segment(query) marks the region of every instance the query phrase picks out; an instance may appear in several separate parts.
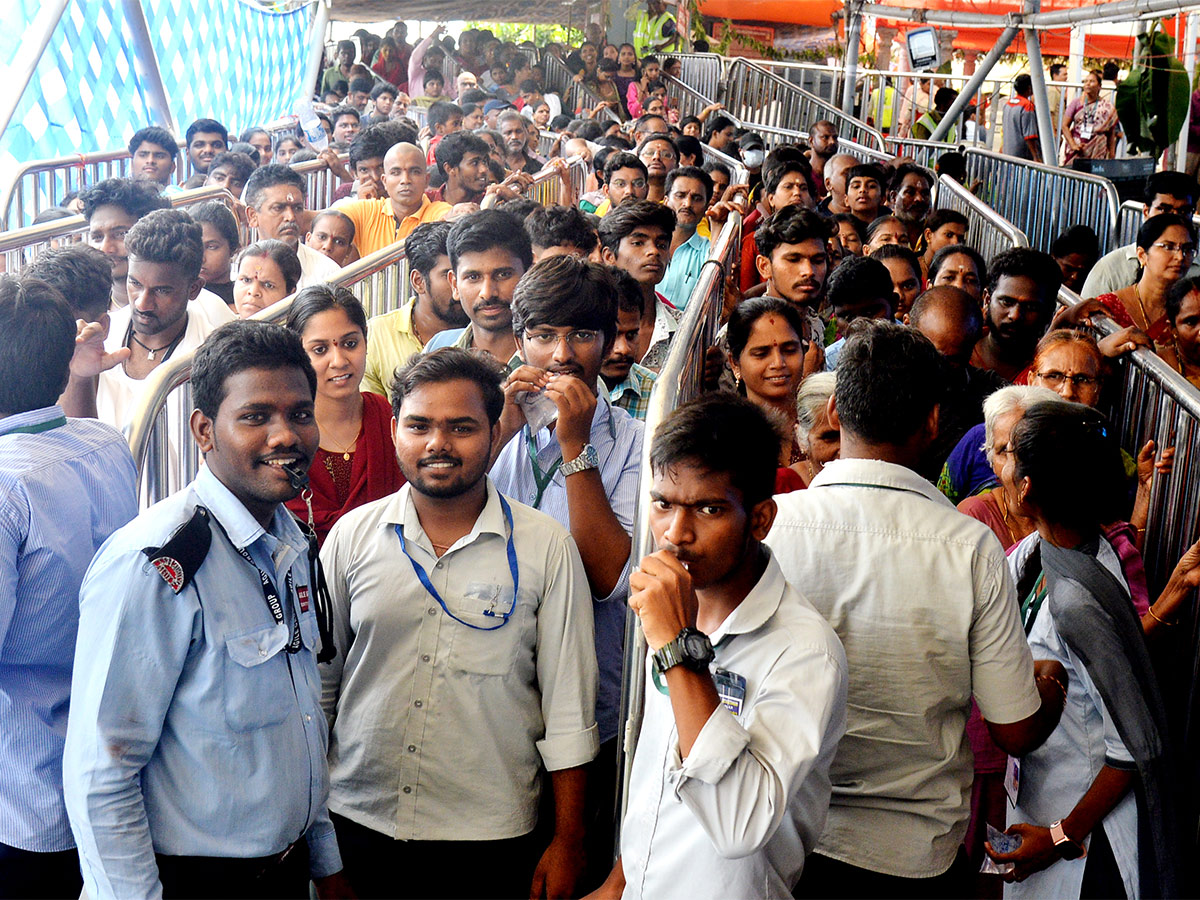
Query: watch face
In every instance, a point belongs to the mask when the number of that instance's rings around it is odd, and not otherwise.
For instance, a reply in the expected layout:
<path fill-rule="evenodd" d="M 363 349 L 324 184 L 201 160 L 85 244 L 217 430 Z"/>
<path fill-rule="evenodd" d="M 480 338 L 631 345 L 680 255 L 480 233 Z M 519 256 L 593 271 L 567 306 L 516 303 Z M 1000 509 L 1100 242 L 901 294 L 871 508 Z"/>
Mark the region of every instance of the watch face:
<path fill-rule="evenodd" d="M 687 634 L 684 640 L 684 649 L 687 656 L 694 660 L 707 662 L 713 655 L 711 644 L 707 637 L 700 633 Z"/>
<path fill-rule="evenodd" d="M 599 462 L 597 449 L 592 444 L 587 444 L 584 449 L 583 454 L 588 463 L 593 466 L 598 466 Z"/>

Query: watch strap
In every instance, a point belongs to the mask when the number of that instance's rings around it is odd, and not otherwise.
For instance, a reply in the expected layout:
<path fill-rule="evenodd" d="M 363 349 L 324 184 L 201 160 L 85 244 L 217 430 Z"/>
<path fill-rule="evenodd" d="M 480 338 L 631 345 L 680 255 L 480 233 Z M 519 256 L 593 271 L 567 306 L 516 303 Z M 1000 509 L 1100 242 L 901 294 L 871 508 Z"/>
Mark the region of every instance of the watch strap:
<path fill-rule="evenodd" d="M 1062 819 L 1051 824 L 1049 829 L 1053 844 L 1060 855 L 1067 859 L 1078 859 L 1086 856 L 1086 847 L 1080 842 L 1075 841 L 1067 835 L 1062 824 Z M 1072 848 L 1075 852 L 1068 854 Z"/>
<path fill-rule="evenodd" d="M 595 459 L 596 449 L 590 444 L 585 444 L 580 453 L 573 459 L 560 465 L 560 473 L 565 477 L 585 470 L 598 468 L 598 463 Z"/>

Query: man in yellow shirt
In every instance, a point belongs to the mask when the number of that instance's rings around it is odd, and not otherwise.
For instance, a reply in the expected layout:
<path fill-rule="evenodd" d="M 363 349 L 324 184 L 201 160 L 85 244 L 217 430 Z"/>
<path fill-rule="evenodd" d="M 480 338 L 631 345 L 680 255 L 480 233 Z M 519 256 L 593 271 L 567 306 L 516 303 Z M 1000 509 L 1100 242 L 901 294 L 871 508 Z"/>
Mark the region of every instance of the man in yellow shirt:
<path fill-rule="evenodd" d="M 443 219 L 452 209 L 449 203 L 430 201 L 425 195 L 429 179 L 425 153 L 413 143 L 398 143 L 390 148 L 384 158 L 383 186 L 387 196 L 379 199 L 347 200 L 335 204 L 335 208 L 351 219 L 355 226 L 355 243 L 361 258 L 406 238 L 418 225 Z"/>

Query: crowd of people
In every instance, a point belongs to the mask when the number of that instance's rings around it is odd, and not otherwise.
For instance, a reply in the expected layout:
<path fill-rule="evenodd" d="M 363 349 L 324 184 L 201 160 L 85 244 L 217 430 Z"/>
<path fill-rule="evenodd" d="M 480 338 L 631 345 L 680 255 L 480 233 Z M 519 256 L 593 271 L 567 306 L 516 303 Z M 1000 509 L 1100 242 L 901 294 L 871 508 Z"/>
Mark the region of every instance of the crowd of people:
<path fill-rule="evenodd" d="M 342 43 L 321 80 L 330 147 L 251 127 L 236 144 L 222 123 L 201 118 L 184 135 L 191 183 L 223 186 L 237 201 L 172 207 L 180 153 L 172 134 L 151 125 L 131 137 L 132 176 L 93 183 L 79 194 L 87 233 L 0 280 L 0 416 L 0 896 L 293 897 L 352 897 L 999 897 L 1174 896 L 1189 892 L 1177 750 L 1155 666 L 1178 645 L 1200 577 L 1200 542 L 1179 560 L 1165 586 L 1148 584 L 1143 557 L 1153 482 L 1171 478 L 1175 449 L 1149 443 L 1128 455 L 1101 411 L 1114 358 L 1150 349 L 1200 386 L 1200 275 L 1195 266 L 1197 182 L 1179 171 L 1150 176 L 1137 242 L 1098 258 L 1096 235 L 1077 225 L 1045 252 L 1017 247 L 983 259 L 964 215 L 932 207 L 933 173 L 907 159 L 872 165 L 840 152 L 836 123 L 813 121 L 794 142 L 772 145 L 715 106 L 689 122 L 657 75 L 674 40 L 674 19 L 651 0 L 634 44 L 557 48 L 615 116 L 574 115 L 515 46 L 471 30 L 454 46 L 439 29 L 411 48 L 402 22 L 381 39 Z M 123 438 L 159 366 L 190 353 L 191 408 L 167 404 L 173 454 L 192 440 L 205 460 L 195 479 L 139 513 L 137 469 Z M 734 216 L 744 228 L 724 280 L 721 330 L 703 357 L 703 390 L 644 433 L 653 390 L 722 227 Z M 644 714 L 620 823 L 615 821 L 627 613 L 646 637 Z M 409 266 L 409 301 L 373 318 L 338 276 L 357 259 L 401 245 Z M 341 187 L 325 209 L 294 164 L 321 158 Z M 648 510 L 653 552 L 632 560 L 638 507 Z M 529 199 L 534 177 L 560 178 L 556 205 Z M 588 165 L 587 190 L 576 196 L 567 168 L 574 157 Z M 1086 302 L 1059 309 L 1061 285 L 1076 286 Z M 448 52 L 464 73 L 453 87 L 441 78 Z M 1097 341 L 1098 317 L 1121 327 Z M 423 127 L 404 113 L 426 104 Z"/>

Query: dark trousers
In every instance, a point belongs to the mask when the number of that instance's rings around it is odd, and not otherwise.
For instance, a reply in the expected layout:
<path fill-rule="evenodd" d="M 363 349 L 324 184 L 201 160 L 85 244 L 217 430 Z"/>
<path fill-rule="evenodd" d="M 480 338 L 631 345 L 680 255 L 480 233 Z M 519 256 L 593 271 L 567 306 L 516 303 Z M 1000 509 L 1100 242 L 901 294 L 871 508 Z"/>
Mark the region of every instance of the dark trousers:
<path fill-rule="evenodd" d="M 285 854 L 262 858 L 225 858 L 155 855 L 165 900 L 211 900 L 215 898 L 245 898 L 249 900 L 309 900 L 308 850 L 302 839 Z"/>
<path fill-rule="evenodd" d="M 598 756 L 586 765 L 587 775 L 585 813 L 585 838 L 586 866 L 576 892 L 581 896 L 599 887 L 613 870 L 617 781 L 617 740 L 616 736 L 600 745 Z"/>
<path fill-rule="evenodd" d="M 403 898 L 413 900 L 523 900 L 529 896 L 533 874 L 546 843 L 537 838 L 537 830 L 521 837 L 494 841 L 400 841 L 335 814 L 332 818 L 346 875 L 357 897 L 367 900 L 371 898 Z"/>
<path fill-rule="evenodd" d="M 971 873 L 965 850 L 961 846 L 954 861 L 946 872 L 930 878 L 907 878 L 888 875 L 861 868 L 815 853 L 808 856 L 799 882 L 793 892 L 794 898 L 825 898 L 836 897 L 840 900 L 869 900 L 873 898 L 894 898 L 898 900 L 950 900 L 969 896 L 971 888 Z"/>
<path fill-rule="evenodd" d="M 79 896 L 82 886 L 82 879 L 77 851 L 73 849 L 57 852 L 35 852 L 24 850 L 0 843 L 0 900 L 15 900 L 19 898 L 68 898 L 74 900 Z"/>

